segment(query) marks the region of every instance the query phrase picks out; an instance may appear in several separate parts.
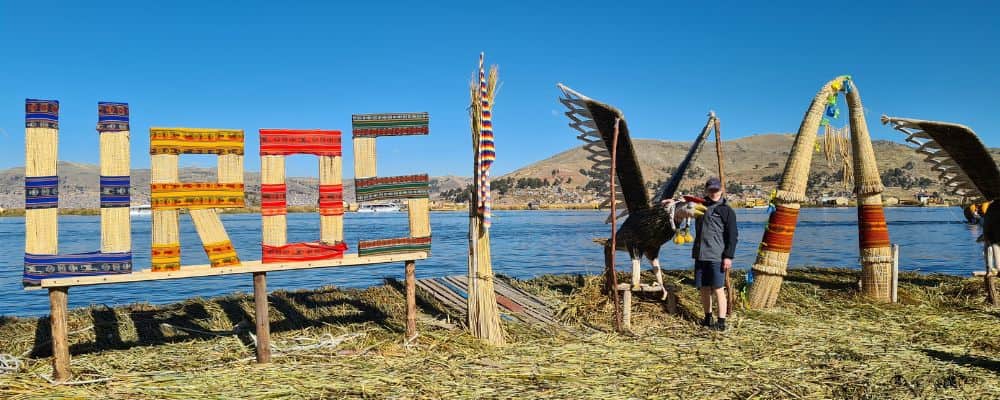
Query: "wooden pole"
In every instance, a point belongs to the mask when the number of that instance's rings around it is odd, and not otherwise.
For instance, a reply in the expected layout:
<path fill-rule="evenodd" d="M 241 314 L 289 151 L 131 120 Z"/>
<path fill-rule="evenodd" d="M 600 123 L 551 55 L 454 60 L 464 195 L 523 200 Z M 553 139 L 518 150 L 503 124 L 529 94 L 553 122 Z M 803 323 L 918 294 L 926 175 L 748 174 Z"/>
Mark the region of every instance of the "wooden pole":
<path fill-rule="evenodd" d="M 49 289 L 50 309 L 50 318 L 52 342 L 53 360 L 53 380 L 57 382 L 65 382 L 71 377 L 67 322 L 68 302 L 68 287 L 55 287 Z"/>
<path fill-rule="evenodd" d="M 892 283 L 890 295 L 892 303 L 897 303 L 898 299 L 898 289 L 899 267 L 899 244 L 893 244 L 892 246 L 893 266 L 891 280 L 892 278 Z"/>
<path fill-rule="evenodd" d="M 624 329 L 630 329 L 630 323 L 631 289 L 627 290 L 623 293 L 623 301 L 628 309 L 623 313 L 622 308 L 618 300 L 618 288 L 615 263 L 617 222 L 616 195 L 615 179 L 616 175 L 617 148 L 619 131 L 620 119 L 616 118 L 611 151 L 610 188 L 611 226 L 611 233 L 609 246 L 606 255 L 607 263 L 605 272 L 609 283 L 609 293 L 611 296 L 614 309 L 613 315 L 615 320 L 615 328 L 620 332 Z"/>
<path fill-rule="evenodd" d="M 405 276 L 406 298 L 406 337 L 407 341 L 414 339 L 417 333 L 416 325 L 415 274 L 415 261 L 411 260 L 405 261 Z"/>
<path fill-rule="evenodd" d="M 721 124 L 714 111 L 710 111 L 709 117 L 714 123 L 715 138 L 718 167 L 718 173 L 722 189 L 725 194 L 725 178 L 723 156 L 721 133 Z M 727 297 L 727 318 L 731 316 L 735 305 L 734 292 L 730 277 L 730 270 L 725 270 L 725 285 Z"/>
<path fill-rule="evenodd" d="M 253 273 L 255 312 L 257 341 L 256 346 L 256 355 L 258 363 L 269 363 L 271 358 L 270 341 L 269 313 L 268 304 L 268 294 L 266 286 L 266 272 L 258 272 Z"/>

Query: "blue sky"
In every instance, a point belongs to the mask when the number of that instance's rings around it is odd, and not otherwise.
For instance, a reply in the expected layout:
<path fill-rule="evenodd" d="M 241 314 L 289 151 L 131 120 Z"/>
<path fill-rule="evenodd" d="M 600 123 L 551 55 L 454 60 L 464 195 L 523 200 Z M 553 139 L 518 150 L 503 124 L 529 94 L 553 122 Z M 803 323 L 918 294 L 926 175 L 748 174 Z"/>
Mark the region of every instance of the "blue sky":
<path fill-rule="evenodd" d="M 431 114 L 431 136 L 380 139 L 380 175 L 423 173 L 471 175 L 468 118 L 468 81 L 483 50 L 489 63 L 499 64 L 502 83 L 494 113 L 498 158 L 495 171 L 504 173 L 579 144 L 559 111 L 557 81 L 623 109 L 636 137 L 689 141 L 701 126 L 709 109 L 718 111 L 726 138 L 795 130 L 809 101 L 822 83 L 839 74 L 851 74 L 860 88 L 873 137 L 898 140 L 902 137 L 877 123 L 880 113 L 964 123 L 976 130 L 989 146 L 1000 146 L 1000 118 L 993 95 L 1000 92 L 997 76 L 1000 6 L 985 2 L 758 2 L 614 2 L 564 1 L 341 3 L 337 2 L 141 2 L 1 2 L 0 9 L 0 137 L 9 145 L 0 147 L 0 168 L 23 165 L 23 100 L 28 97 L 61 100 L 60 160 L 97 163 L 96 102 L 121 101 L 131 103 L 133 168 L 148 167 L 148 127 L 157 126 L 241 128 L 247 131 L 247 170 L 259 170 L 258 128 L 326 128 L 349 132 L 351 113 L 425 111 Z M 299 155 L 288 162 L 289 176 L 316 176 L 316 160 Z M 214 162 L 204 157 L 182 157 L 182 165 L 210 166 Z M 351 149 L 345 140 L 345 172 L 350 176 Z"/>

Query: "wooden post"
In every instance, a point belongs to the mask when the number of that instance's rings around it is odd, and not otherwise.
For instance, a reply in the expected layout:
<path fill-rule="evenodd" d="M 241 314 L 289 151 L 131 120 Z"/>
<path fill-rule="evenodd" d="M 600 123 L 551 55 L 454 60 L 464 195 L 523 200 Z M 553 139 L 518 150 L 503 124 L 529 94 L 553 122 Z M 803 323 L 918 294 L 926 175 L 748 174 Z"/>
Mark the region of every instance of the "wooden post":
<path fill-rule="evenodd" d="M 68 287 L 55 287 L 49 289 L 51 334 L 52 338 L 53 364 L 53 380 L 57 382 L 65 382 L 71 377 L 70 364 L 70 356 L 68 340 L 67 318 L 68 306 Z"/>
<path fill-rule="evenodd" d="M 892 284 L 890 294 L 892 303 L 896 303 L 898 299 L 898 288 L 899 266 L 899 248 L 898 244 L 892 244 L 893 266 L 891 280 L 892 278 Z"/>
<path fill-rule="evenodd" d="M 709 116 L 713 123 L 714 127 L 716 143 L 716 148 L 718 167 L 718 171 L 721 188 L 725 194 L 725 180 L 724 165 L 721 134 L 721 124 L 714 111 L 710 111 Z M 730 277 L 730 272 L 728 269 L 725 273 L 725 288 L 727 300 L 727 318 L 732 316 L 735 305 L 735 295 Z"/>
<path fill-rule="evenodd" d="M 996 245 L 988 245 L 985 250 L 986 262 L 986 269 L 984 277 L 984 287 L 986 294 L 986 299 L 987 303 L 993 306 L 1000 306 L 1000 293 L 998 290 L 996 282 L 997 272 L 997 250 Z"/>
<path fill-rule="evenodd" d="M 415 261 L 411 260 L 405 261 L 405 275 L 406 297 L 406 338 L 408 341 L 414 339 L 417 333 L 416 326 L 415 274 Z"/>
<path fill-rule="evenodd" d="M 253 273 L 256 331 L 257 340 L 256 347 L 256 355 L 258 363 L 269 363 L 271 358 L 268 295 L 266 284 L 266 272 L 255 272 Z"/>
<path fill-rule="evenodd" d="M 611 152 L 610 185 L 611 231 L 609 247 L 606 254 L 607 265 L 605 273 L 608 274 L 608 281 L 614 285 L 610 287 L 609 294 L 612 296 L 614 308 L 613 316 L 615 319 L 615 326 L 618 331 L 627 330 L 631 328 L 630 320 L 631 312 L 631 292 L 628 290 L 622 294 L 622 300 L 624 311 L 619 309 L 617 280 L 615 263 L 617 222 L 616 195 L 616 188 L 615 184 L 617 155 L 617 148 L 620 122 L 620 118 L 616 118 L 613 136 Z M 634 277 L 632 282 L 637 283 Z"/>

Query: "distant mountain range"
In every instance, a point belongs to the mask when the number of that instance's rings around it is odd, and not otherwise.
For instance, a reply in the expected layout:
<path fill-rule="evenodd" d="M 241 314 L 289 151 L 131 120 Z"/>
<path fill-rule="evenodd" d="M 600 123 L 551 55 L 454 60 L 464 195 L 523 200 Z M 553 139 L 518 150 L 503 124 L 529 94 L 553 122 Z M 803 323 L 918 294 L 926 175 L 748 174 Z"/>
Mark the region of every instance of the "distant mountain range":
<path fill-rule="evenodd" d="M 590 172 L 591 163 L 581 146 L 564 151 L 494 179 L 494 196 L 498 204 L 553 203 L 586 203 L 598 200 L 607 194 L 606 178 Z M 762 134 L 726 141 L 723 145 L 727 184 L 733 192 L 750 196 L 768 192 L 777 184 L 795 137 L 789 134 Z M 877 140 L 873 144 L 888 195 L 911 199 L 914 193 L 944 191 L 937 176 L 914 150 L 899 143 Z M 641 168 L 650 191 L 669 177 L 690 146 L 690 142 L 679 142 L 639 139 L 634 141 Z M 98 165 L 60 162 L 60 206 L 64 208 L 98 208 L 97 184 L 99 170 Z M 840 178 L 840 164 L 828 164 L 822 153 L 817 151 L 813 157 L 809 193 L 814 196 L 848 194 Z M 0 171 L 0 208 L 23 208 L 23 167 Z M 699 185 L 717 170 L 714 143 L 708 142 L 682 183 L 682 189 L 696 192 Z M 289 205 L 314 205 L 317 200 L 318 177 L 289 177 L 287 181 Z M 471 182 L 471 178 L 455 176 L 431 177 L 431 199 L 454 201 Z M 133 204 L 149 204 L 149 169 L 134 169 L 132 175 Z M 181 181 L 214 181 L 216 172 L 214 168 L 181 168 Z M 258 172 L 246 172 L 245 179 L 248 204 L 259 205 L 260 176 Z M 344 200 L 354 202 L 353 179 L 344 179 Z M 994 159 L 1000 161 L 1000 149 L 991 149 Z"/>
<path fill-rule="evenodd" d="M 99 207 L 98 181 L 99 173 L 99 165 L 85 164 L 60 161 L 58 165 L 60 180 L 59 192 L 61 208 L 87 209 L 95 209 Z M 24 167 L 18 167 L 0 171 L 0 207 L 20 209 L 24 207 L 24 191 L 23 187 Z M 286 181 L 288 205 L 293 206 L 317 205 L 319 177 L 289 177 Z M 149 204 L 149 169 L 133 169 L 131 173 L 132 204 Z M 179 172 L 181 181 L 190 182 L 202 181 L 209 182 L 216 180 L 216 168 L 181 168 Z M 464 186 L 470 180 L 466 178 L 446 176 L 431 178 L 431 196 L 435 198 L 441 190 L 449 190 Z M 259 172 L 246 172 L 244 176 L 245 189 L 247 204 L 259 206 L 260 178 Z M 344 196 L 346 201 L 354 203 L 354 179 L 344 179 Z"/>

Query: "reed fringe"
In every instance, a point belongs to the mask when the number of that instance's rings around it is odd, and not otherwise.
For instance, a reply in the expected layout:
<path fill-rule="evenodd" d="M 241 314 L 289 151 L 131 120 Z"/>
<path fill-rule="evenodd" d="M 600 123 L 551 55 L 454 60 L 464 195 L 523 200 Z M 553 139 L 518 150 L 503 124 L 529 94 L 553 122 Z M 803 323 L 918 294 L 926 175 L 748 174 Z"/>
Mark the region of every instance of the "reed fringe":
<path fill-rule="evenodd" d="M 846 98 L 850 113 L 852 141 L 852 151 L 854 158 L 855 192 L 858 196 L 879 193 L 884 190 L 878 168 L 870 136 L 864 114 L 864 109 L 860 97 L 860 93 L 851 80 L 847 82 L 851 90 L 846 94 Z"/>

